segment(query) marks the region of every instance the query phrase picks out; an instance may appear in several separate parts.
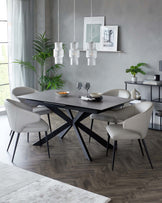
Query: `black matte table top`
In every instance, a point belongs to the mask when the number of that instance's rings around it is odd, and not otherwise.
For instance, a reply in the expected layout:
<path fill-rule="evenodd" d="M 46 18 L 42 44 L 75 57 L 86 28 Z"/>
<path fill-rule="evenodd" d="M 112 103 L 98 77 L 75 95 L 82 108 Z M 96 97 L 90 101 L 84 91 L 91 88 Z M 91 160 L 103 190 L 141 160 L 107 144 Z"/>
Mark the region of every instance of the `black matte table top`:
<path fill-rule="evenodd" d="M 81 111 L 81 110 L 89 112 L 96 112 L 96 113 L 105 111 L 116 106 L 121 105 L 130 101 L 130 99 L 121 98 L 117 97 L 109 96 L 103 96 L 103 100 L 99 102 L 95 101 L 85 101 L 80 98 L 78 94 L 72 93 L 71 93 L 67 96 L 63 96 L 57 95 L 55 90 L 48 90 L 46 91 L 40 92 L 36 92 L 34 93 L 21 96 L 19 96 L 20 99 L 25 100 L 29 100 L 34 102 L 40 102 L 41 104 L 46 103 L 53 104 L 61 108 L 67 108 L 79 110 Z"/>

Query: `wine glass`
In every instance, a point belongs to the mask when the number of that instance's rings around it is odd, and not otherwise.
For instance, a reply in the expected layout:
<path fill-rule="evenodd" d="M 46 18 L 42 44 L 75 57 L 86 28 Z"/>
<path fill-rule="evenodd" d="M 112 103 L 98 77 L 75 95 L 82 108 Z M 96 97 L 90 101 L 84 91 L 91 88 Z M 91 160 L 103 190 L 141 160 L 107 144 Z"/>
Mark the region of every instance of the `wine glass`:
<path fill-rule="evenodd" d="M 82 83 L 81 82 L 77 82 L 77 88 L 79 91 L 82 87 Z"/>
<path fill-rule="evenodd" d="M 86 81 L 85 88 L 87 91 L 87 98 L 88 96 L 88 91 L 90 88 L 90 84 L 91 83 L 87 82 Z"/>

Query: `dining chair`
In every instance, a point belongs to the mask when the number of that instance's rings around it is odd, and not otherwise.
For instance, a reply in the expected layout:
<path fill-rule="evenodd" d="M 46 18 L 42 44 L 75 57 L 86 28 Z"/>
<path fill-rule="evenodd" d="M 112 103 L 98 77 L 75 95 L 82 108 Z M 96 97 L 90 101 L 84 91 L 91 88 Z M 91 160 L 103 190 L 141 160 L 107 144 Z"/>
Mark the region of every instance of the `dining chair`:
<path fill-rule="evenodd" d="M 112 170 L 114 169 L 115 153 L 116 149 L 117 141 L 122 140 L 138 140 L 142 155 L 144 155 L 142 146 L 143 143 L 143 145 L 148 159 L 152 169 L 153 169 L 153 167 L 147 148 L 146 144 L 144 140 L 144 139 L 147 135 L 148 128 L 153 109 L 153 103 L 151 102 L 143 102 L 127 107 L 123 109 L 119 110 L 120 114 L 124 114 L 127 113 L 126 117 L 130 117 L 128 118 L 121 123 L 123 124 L 113 124 L 107 125 L 106 129 L 108 133 L 108 137 L 107 150 L 106 154 L 108 155 L 109 143 L 111 138 L 114 141 L 113 152 L 112 166 Z M 142 142 L 142 144 L 141 145 L 141 140 Z"/>
<path fill-rule="evenodd" d="M 36 106 L 38 105 L 32 104 L 29 105 L 32 107 L 32 111 L 41 115 L 47 115 L 49 125 L 50 129 L 51 133 L 52 131 L 50 117 L 50 115 L 49 115 L 52 111 L 46 107 L 42 105 Z M 21 86 L 22 87 L 17 87 L 12 90 L 12 93 L 16 98 L 17 99 L 22 102 L 23 101 L 19 100 L 18 96 L 29 94 L 33 93 L 38 92 L 37 90 L 29 87 Z M 29 143 L 29 133 L 28 135 L 28 138 L 27 139 Z"/>
<path fill-rule="evenodd" d="M 108 125 L 111 122 L 116 123 L 118 122 L 118 118 L 114 115 L 116 115 L 116 111 L 120 109 L 122 107 L 120 106 L 121 107 L 116 107 L 111 110 L 108 110 L 105 112 L 97 114 L 92 114 L 90 115 L 91 123 L 91 127 L 90 125 L 91 130 L 92 130 L 94 122 L 94 120 L 98 120 L 102 121 L 107 122 Z M 102 94 L 102 95 L 109 96 L 113 96 L 117 97 L 124 98 L 128 99 L 131 98 L 131 95 L 129 91 L 124 89 L 113 89 L 108 91 L 107 91 Z M 90 136 L 89 139 L 89 143 L 91 139 L 91 138 Z M 121 119 L 120 120 L 121 122 Z"/>
<path fill-rule="evenodd" d="M 48 155 L 50 159 L 50 154 L 48 141 L 47 136 L 47 132 L 49 128 L 48 124 L 42 119 L 41 120 L 40 115 L 31 111 L 29 106 L 17 101 L 9 99 L 8 98 L 5 102 L 5 106 L 7 114 L 10 127 L 12 131 L 10 140 L 8 145 L 7 150 L 8 151 L 13 138 L 15 133 L 17 133 L 17 137 L 15 145 L 14 150 L 12 157 L 12 162 L 13 162 L 17 146 L 19 139 L 20 134 L 24 132 L 38 132 L 39 134 L 39 138 L 41 141 L 41 132 L 45 132 L 45 134 L 47 145 Z"/>

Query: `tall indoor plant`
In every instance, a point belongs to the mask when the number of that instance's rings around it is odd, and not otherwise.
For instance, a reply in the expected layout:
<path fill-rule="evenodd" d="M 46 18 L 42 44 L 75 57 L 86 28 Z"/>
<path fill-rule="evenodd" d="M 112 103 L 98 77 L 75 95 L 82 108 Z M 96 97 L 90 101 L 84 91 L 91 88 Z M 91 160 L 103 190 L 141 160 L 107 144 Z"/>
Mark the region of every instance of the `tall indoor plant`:
<path fill-rule="evenodd" d="M 144 66 L 148 65 L 145 63 L 144 63 L 138 63 L 138 64 L 134 66 L 130 66 L 130 68 L 128 69 L 126 69 L 126 73 L 129 73 L 129 71 L 132 75 L 132 80 L 131 78 L 132 82 L 137 82 L 137 79 L 136 74 L 139 73 L 143 74 L 143 75 L 147 74 L 139 67 Z"/>
<path fill-rule="evenodd" d="M 36 62 L 38 63 L 40 68 L 41 68 L 41 75 L 38 79 L 38 81 L 41 87 L 41 90 L 54 89 L 58 89 L 62 87 L 64 83 L 61 77 L 62 77 L 62 74 L 57 74 L 57 70 L 61 68 L 64 65 L 58 64 L 53 65 L 46 69 L 46 65 L 47 59 L 50 59 L 53 55 L 53 50 L 54 46 L 50 39 L 45 36 L 45 33 L 42 34 L 37 34 L 34 40 L 33 39 L 33 44 L 34 54 L 32 58 L 32 62 L 27 62 L 20 60 L 16 59 L 14 63 L 17 63 L 23 66 L 23 67 L 31 69 L 36 72 L 36 67 L 33 65 L 35 61 Z"/>

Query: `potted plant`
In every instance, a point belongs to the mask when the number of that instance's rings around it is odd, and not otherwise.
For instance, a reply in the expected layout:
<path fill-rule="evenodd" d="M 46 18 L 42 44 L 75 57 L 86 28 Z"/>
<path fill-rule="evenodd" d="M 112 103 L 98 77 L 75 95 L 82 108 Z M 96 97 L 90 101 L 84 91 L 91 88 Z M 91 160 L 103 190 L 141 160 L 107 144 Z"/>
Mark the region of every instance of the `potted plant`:
<path fill-rule="evenodd" d="M 137 82 L 137 79 L 136 74 L 139 73 L 143 74 L 143 75 L 147 74 L 139 67 L 144 66 L 148 65 L 145 63 L 138 63 L 138 64 L 134 66 L 130 66 L 130 68 L 128 69 L 126 69 L 126 73 L 129 73 L 129 71 L 132 75 L 132 79 L 131 77 L 132 82 L 135 82 L 133 83 Z"/>
<path fill-rule="evenodd" d="M 33 44 L 34 54 L 32 58 L 32 62 L 33 63 L 20 60 L 15 60 L 14 63 L 18 63 L 19 64 L 23 67 L 31 69 L 36 72 L 36 67 L 33 66 L 35 60 L 39 65 L 39 66 L 41 69 L 41 75 L 38 79 L 38 81 L 41 87 L 41 90 L 53 89 L 57 89 L 62 88 L 64 83 L 62 79 L 61 80 L 62 74 L 57 74 L 57 70 L 62 66 L 64 65 L 58 64 L 53 65 L 46 70 L 46 64 L 47 60 L 53 57 L 53 50 L 54 46 L 50 39 L 48 39 L 45 35 L 45 33 L 42 34 L 37 34 L 34 40 L 33 39 Z"/>

